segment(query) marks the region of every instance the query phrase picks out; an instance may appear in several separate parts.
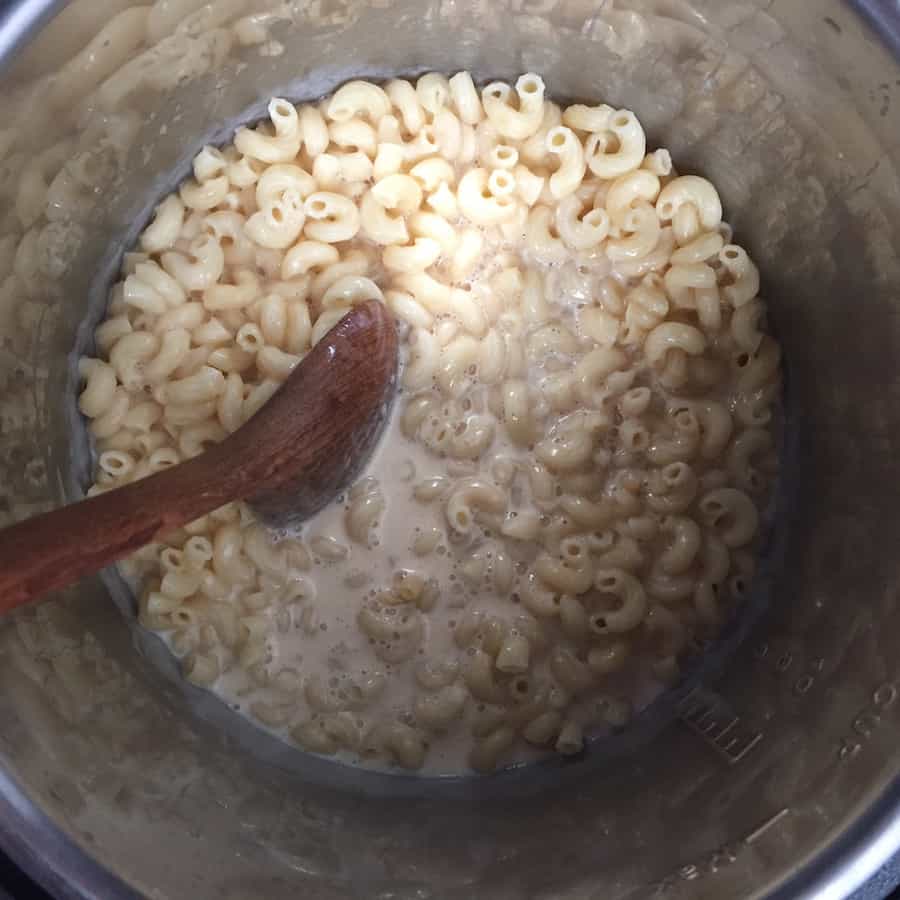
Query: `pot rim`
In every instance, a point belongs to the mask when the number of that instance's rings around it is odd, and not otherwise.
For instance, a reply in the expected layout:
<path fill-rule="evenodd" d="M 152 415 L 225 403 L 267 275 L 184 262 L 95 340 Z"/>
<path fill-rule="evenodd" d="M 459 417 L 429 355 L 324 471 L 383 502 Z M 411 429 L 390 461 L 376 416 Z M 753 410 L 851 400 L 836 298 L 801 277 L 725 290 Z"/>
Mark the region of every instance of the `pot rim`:
<path fill-rule="evenodd" d="M 145 896 L 104 866 L 31 800 L 19 782 L 0 764 L 0 847 L 27 876 L 60 900 L 139 900 Z M 862 810 L 830 840 L 757 896 L 766 900 L 815 900 L 849 897 L 900 852 L 900 778 L 899 774 Z M 66 4 L 68 0 L 11 0 L 0 7 L 0 75 L 19 51 Z M 900 5 L 879 0 L 845 0 L 848 6 L 866 22 L 900 62 Z"/>

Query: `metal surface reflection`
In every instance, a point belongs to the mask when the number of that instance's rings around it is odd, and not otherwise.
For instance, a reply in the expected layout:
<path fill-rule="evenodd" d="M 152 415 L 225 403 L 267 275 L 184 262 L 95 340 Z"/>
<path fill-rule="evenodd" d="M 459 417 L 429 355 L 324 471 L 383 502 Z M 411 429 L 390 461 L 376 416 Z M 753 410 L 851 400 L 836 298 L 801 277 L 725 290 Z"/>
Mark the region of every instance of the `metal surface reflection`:
<path fill-rule="evenodd" d="M 238 0 L 98 4 L 75 0 L 5 72 L 0 133 L 0 516 L 4 522 L 51 506 L 84 480 L 87 448 L 77 441 L 70 355 L 101 314 L 109 271 L 157 198 L 207 136 L 220 134 L 267 96 L 317 97 L 347 77 L 469 68 L 486 78 L 539 70 L 561 98 L 600 98 L 638 111 L 653 140 L 671 147 L 681 169 L 702 171 L 719 184 L 737 234 L 757 256 L 790 369 L 792 430 L 799 444 L 782 563 L 772 575 L 769 612 L 701 705 L 682 709 L 692 728 L 677 725 L 620 759 L 442 789 L 436 798 L 413 782 L 359 778 L 226 723 L 220 710 L 160 671 L 145 640 L 135 649 L 126 598 L 114 614 L 99 580 L 0 625 L 2 796 L 7 846 L 63 896 L 191 896 L 429 897 L 740 897 L 842 895 L 855 888 L 899 846 L 900 664 L 895 650 L 900 576 L 892 543 L 897 527 L 900 328 L 897 321 L 900 130 L 897 65 L 843 2 L 664 0 L 532 0 L 269 4 Z"/>

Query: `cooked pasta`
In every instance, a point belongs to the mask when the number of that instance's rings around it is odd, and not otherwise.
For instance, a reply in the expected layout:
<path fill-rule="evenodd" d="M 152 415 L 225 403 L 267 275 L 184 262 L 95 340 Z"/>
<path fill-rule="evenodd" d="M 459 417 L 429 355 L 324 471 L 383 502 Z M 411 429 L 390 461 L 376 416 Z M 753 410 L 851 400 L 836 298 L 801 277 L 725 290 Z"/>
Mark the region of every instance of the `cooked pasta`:
<path fill-rule="evenodd" d="M 400 330 L 403 391 L 383 442 L 358 482 L 294 535 L 275 537 L 241 504 L 228 504 L 122 565 L 135 580 L 140 624 L 163 635 L 191 683 L 216 692 L 259 724 L 306 750 L 362 765 L 427 772 L 487 771 L 550 752 L 576 756 L 593 734 L 624 726 L 632 710 L 676 679 L 687 653 L 715 635 L 749 590 L 766 497 L 776 472 L 780 347 L 766 332 L 758 269 L 724 224 L 721 199 L 710 181 L 676 173 L 667 150 L 651 151 L 635 113 L 605 105 L 559 107 L 544 98 L 544 82 L 535 74 L 480 88 L 466 72 L 387 82 L 350 81 L 317 105 L 272 99 L 267 122 L 238 130 L 232 146 L 200 150 L 190 179 L 158 205 L 111 294 L 109 315 L 96 331 L 96 357 L 81 359 L 79 404 L 98 450 L 95 492 L 108 490 L 196 456 L 242 426 L 353 304 L 373 297 L 389 306 Z M 241 25 L 241 41 L 255 41 L 250 20 Z"/>

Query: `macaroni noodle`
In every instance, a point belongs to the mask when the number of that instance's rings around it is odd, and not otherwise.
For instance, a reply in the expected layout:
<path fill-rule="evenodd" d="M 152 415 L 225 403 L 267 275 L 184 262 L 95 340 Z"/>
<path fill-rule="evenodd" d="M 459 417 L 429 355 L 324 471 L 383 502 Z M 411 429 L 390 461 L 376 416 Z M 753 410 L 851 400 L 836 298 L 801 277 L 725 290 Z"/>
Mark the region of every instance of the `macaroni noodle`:
<path fill-rule="evenodd" d="M 229 504 L 156 543 L 130 560 L 140 625 L 162 633 L 188 680 L 216 692 L 267 728 L 309 751 L 359 763 L 431 772 L 486 771 L 544 753 L 579 754 L 594 735 L 626 723 L 634 706 L 674 683 L 693 647 L 714 638 L 750 590 L 767 491 L 776 472 L 781 348 L 766 332 L 759 270 L 732 238 L 716 188 L 700 176 L 676 176 L 668 150 L 651 150 L 636 114 L 605 105 L 558 107 L 535 74 L 477 89 L 468 72 L 387 82 L 350 81 L 318 104 L 271 100 L 265 122 L 237 130 L 231 147 L 204 147 L 193 159 L 192 177 L 158 205 L 110 293 L 108 317 L 96 330 L 94 355 L 79 360 L 79 405 L 98 453 L 93 495 L 191 459 L 242 427 L 355 303 L 374 298 L 393 312 L 401 340 L 400 391 L 382 443 L 360 479 L 292 536 L 273 536 L 244 504 Z M 1 249 L 15 283 L 38 284 L 40 215 L 47 204 L 76 202 L 57 175 L 68 149 L 31 162 L 12 213 L 30 228 L 27 237 Z M 156 7 L 110 23 L 135 35 L 176 27 Z M 54 88 L 75 96 L 106 72 L 106 61 L 79 57 L 72 63 L 78 84 Z M 248 46 L 265 39 L 264 18 L 248 15 L 234 29 Z"/>

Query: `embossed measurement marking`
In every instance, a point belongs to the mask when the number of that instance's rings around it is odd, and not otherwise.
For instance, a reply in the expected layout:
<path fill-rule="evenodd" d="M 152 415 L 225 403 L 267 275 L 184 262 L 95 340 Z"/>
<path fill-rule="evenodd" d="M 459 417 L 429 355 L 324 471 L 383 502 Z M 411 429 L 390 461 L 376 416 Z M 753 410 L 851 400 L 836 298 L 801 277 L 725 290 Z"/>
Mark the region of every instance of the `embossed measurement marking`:
<path fill-rule="evenodd" d="M 790 808 L 784 808 L 767 820 L 746 837 L 744 839 L 744 844 L 751 845 L 757 841 L 774 826 L 790 813 Z"/>
<path fill-rule="evenodd" d="M 790 648 L 784 648 L 779 652 L 774 652 L 772 647 L 768 642 L 764 642 L 755 649 L 754 654 L 757 660 L 765 663 L 769 670 L 780 676 L 794 677 L 793 692 L 800 697 L 804 696 L 814 687 L 825 670 L 825 659 L 821 657 L 815 657 L 809 660 L 804 660 L 802 656 L 798 659 Z"/>
<path fill-rule="evenodd" d="M 845 761 L 856 756 L 874 738 L 875 734 L 885 723 L 884 714 L 894 706 L 900 696 L 900 691 L 892 682 L 885 682 L 874 690 L 869 704 L 856 715 L 851 724 L 851 732 L 840 740 L 838 751 L 838 760 Z"/>
<path fill-rule="evenodd" d="M 697 862 L 680 866 L 676 871 L 660 881 L 649 886 L 659 897 L 677 887 L 679 883 L 689 882 L 718 873 L 735 863 L 740 858 L 743 851 L 757 842 L 791 812 L 790 808 L 783 808 L 757 827 L 748 835 L 723 845 Z"/>
<path fill-rule="evenodd" d="M 699 685 L 691 690 L 679 703 L 677 709 L 679 717 L 688 728 L 702 738 L 731 764 L 739 763 L 759 742 L 763 736 L 762 732 L 756 732 L 747 728 L 739 717 L 733 713 L 724 700 L 717 694 Z"/>

